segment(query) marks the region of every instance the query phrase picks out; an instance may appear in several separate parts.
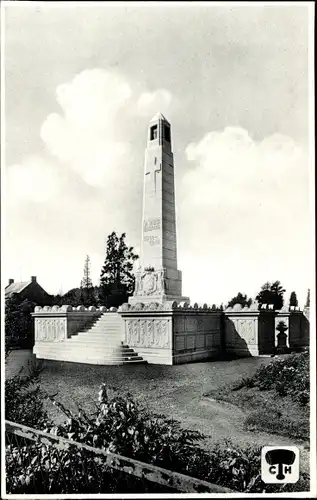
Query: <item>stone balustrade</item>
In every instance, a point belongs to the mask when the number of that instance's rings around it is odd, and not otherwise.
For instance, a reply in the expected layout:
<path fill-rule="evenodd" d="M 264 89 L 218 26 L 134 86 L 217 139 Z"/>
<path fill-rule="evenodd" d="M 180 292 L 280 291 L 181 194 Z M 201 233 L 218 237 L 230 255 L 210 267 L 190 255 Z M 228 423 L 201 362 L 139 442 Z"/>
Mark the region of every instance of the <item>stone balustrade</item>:
<path fill-rule="evenodd" d="M 152 302 L 146 303 L 139 302 L 133 305 L 129 303 L 124 304 L 118 308 L 118 312 L 121 313 L 138 311 L 177 311 L 175 310 L 184 311 L 195 311 L 200 312 L 204 311 L 211 312 L 220 312 L 220 309 L 213 309 L 205 303 L 201 305 L 195 302 L 192 306 L 189 302 L 182 302 L 178 303 L 175 301 L 167 301 L 163 303 Z"/>
<path fill-rule="evenodd" d="M 43 313 L 52 312 L 56 313 L 73 312 L 88 312 L 95 313 L 102 312 L 100 313 L 109 312 L 117 312 L 118 309 L 114 307 L 108 309 L 104 306 L 97 307 L 91 306 L 87 308 L 82 305 L 74 306 L 68 305 L 56 306 L 36 306 L 33 313 Z"/>

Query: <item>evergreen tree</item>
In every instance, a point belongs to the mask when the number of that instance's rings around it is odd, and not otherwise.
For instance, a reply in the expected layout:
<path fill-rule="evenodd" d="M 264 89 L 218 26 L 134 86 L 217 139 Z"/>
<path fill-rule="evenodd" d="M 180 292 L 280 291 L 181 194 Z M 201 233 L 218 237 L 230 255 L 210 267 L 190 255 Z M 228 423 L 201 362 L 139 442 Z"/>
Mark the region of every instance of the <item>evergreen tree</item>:
<path fill-rule="evenodd" d="M 276 281 L 272 283 L 267 282 L 262 286 L 260 291 L 256 298 L 260 305 L 265 304 L 273 304 L 275 310 L 278 310 L 282 308 L 284 303 L 284 296 L 285 290 L 282 286 L 280 281 Z"/>
<path fill-rule="evenodd" d="M 86 308 L 93 305 L 97 305 L 96 297 L 95 296 L 95 292 L 91 278 L 90 274 L 91 270 L 90 263 L 90 258 L 87 254 L 85 261 L 84 268 L 84 275 L 81 281 L 80 286 L 80 301 Z"/>
<path fill-rule="evenodd" d="M 295 291 L 292 291 L 290 297 L 289 304 L 292 308 L 293 306 L 297 307 L 298 305 L 298 301 L 297 296 Z"/>
<path fill-rule="evenodd" d="M 305 307 L 308 307 L 306 308 L 310 307 L 310 289 L 308 289 L 307 293 L 306 304 L 305 302 Z"/>
<path fill-rule="evenodd" d="M 85 289 L 89 289 L 93 287 L 92 281 L 90 275 L 90 258 L 87 254 L 85 261 L 84 268 L 84 275 L 81 281 L 80 287 Z"/>
<path fill-rule="evenodd" d="M 242 294 L 240 291 L 238 294 L 229 301 L 227 307 L 232 307 L 237 304 L 239 304 L 243 307 L 250 307 L 250 306 L 252 303 L 252 299 L 250 298 L 248 299 L 246 294 Z"/>
<path fill-rule="evenodd" d="M 113 231 L 107 238 L 106 258 L 100 274 L 100 294 L 99 292 L 100 301 L 107 307 L 117 307 L 128 300 L 128 297 L 133 294 L 135 283 L 135 278 L 133 272 L 133 264 L 139 258 L 134 252 L 132 247 L 128 247 L 125 241 L 126 234 L 122 233 L 120 237 Z"/>

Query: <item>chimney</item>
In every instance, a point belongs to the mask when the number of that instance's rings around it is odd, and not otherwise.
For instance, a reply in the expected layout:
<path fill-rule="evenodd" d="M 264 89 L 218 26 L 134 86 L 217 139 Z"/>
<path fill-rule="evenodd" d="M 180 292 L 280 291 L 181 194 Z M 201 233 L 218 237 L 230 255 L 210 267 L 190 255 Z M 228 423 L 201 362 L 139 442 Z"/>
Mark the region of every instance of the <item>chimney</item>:
<path fill-rule="evenodd" d="M 14 279 L 12 279 L 10 278 L 8 282 L 8 284 L 9 286 L 14 283 Z"/>
<path fill-rule="evenodd" d="M 33 282 L 37 282 L 37 277 L 35 276 L 31 276 L 31 281 Z"/>

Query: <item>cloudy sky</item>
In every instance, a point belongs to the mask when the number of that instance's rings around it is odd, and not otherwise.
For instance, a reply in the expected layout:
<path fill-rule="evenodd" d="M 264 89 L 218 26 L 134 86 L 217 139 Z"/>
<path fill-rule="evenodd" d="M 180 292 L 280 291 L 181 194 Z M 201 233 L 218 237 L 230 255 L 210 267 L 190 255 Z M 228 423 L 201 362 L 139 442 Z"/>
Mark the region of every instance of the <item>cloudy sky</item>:
<path fill-rule="evenodd" d="M 129 245 L 140 248 L 143 164 L 148 122 L 159 110 L 171 121 L 175 166 L 179 267 L 183 272 L 183 292 L 194 301 L 225 302 L 239 291 L 254 296 L 265 281 L 280 280 L 289 293 L 294 289 L 303 303 L 312 275 L 312 219 L 310 214 L 309 121 L 308 25 L 314 20 L 307 5 L 243 6 L 235 4 L 139 4 L 57 5 L 13 2 L 5 7 L 5 104 L 4 279 L 24 280 L 36 274 L 41 285 L 50 293 L 64 292 L 80 283 L 86 253 L 90 255 L 93 280 L 97 283 L 104 258 L 106 237 L 111 231 L 126 232 Z"/>

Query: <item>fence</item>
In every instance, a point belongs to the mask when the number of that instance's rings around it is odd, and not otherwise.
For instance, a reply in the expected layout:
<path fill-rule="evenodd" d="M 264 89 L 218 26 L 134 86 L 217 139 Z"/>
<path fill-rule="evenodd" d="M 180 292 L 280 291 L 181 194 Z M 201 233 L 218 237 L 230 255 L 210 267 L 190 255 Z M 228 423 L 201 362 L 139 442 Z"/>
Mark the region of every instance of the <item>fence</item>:
<path fill-rule="evenodd" d="M 232 490 L 172 471 L 148 464 L 101 449 L 15 423 L 5 420 L 6 446 L 6 493 L 13 493 L 145 493 L 170 493 L 174 492 L 193 493 L 228 493 Z"/>

